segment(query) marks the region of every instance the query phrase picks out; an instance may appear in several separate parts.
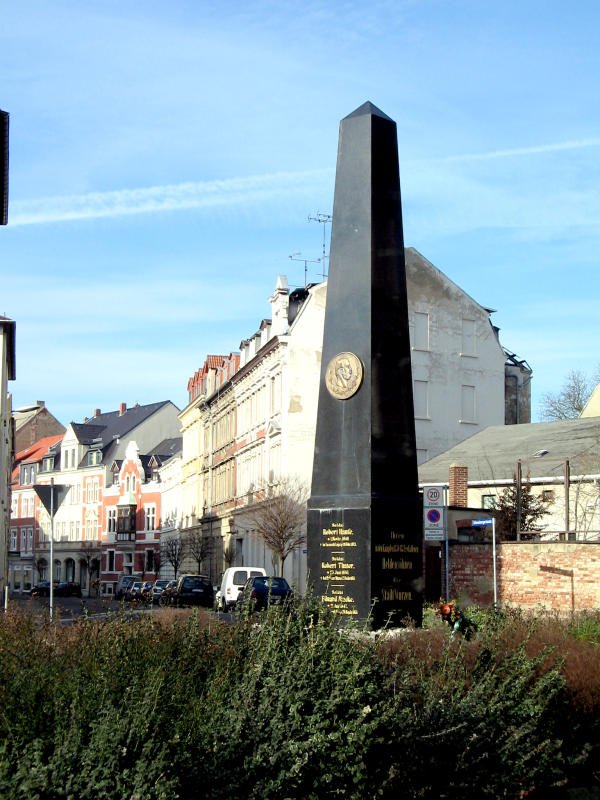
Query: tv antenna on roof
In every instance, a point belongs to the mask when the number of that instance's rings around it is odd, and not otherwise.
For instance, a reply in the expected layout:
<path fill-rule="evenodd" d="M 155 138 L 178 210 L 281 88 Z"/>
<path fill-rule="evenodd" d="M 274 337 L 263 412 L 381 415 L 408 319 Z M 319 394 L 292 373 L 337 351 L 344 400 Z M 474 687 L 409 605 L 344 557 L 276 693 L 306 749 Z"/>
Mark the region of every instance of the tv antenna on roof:
<path fill-rule="evenodd" d="M 290 255 L 289 254 L 289 259 L 295 261 L 302 261 L 304 264 L 304 276 L 305 280 L 304 285 L 306 288 L 307 284 L 307 273 L 308 269 L 307 267 L 308 263 L 320 263 L 321 260 L 319 259 L 314 260 L 303 258 L 300 252 L 296 252 Z"/>
<path fill-rule="evenodd" d="M 327 279 L 326 261 L 327 257 L 326 252 L 326 225 L 331 222 L 332 216 L 328 214 L 317 212 L 315 216 L 308 216 L 308 220 L 317 222 L 323 224 L 323 231 L 322 254 L 321 261 L 323 265 L 323 270 L 322 277 Z"/>

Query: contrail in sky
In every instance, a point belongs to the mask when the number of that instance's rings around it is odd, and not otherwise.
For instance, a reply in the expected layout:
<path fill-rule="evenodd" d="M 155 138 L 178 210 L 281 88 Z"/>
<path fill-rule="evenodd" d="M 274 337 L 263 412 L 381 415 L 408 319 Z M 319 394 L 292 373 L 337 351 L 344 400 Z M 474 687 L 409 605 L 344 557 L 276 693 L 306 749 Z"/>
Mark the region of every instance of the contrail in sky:
<path fill-rule="evenodd" d="M 547 153 L 580 149 L 600 146 L 600 138 L 589 138 L 591 139 L 576 140 L 559 143 L 493 151 L 487 153 L 477 154 L 470 154 L 442 157 L 435 160 L 446 163 L 453 162 L 480 161 L 511 157 L 515 157 L 531 155 L 538 155 Z"/>
<path fill-rule="evenodd" d="M 331 177 L 332 170 L 312 170 L 300 172 L 285 172 L 212 181 L 194 182 L 76 195 L 48 197 L 32 201 L 13 202 L 8 222 L 12 226 L 18 226 L 98 218 L 119 217 L 154 212 L 165 212 L 253 203 L 287 197 L 291 194 L 303 193 L 318 180 Z"/>
<path fill-rule="evenodd" d="M 213 208 L 255 203 L 286 198 L 313 189 L 316 181 L 329 180 L 334 172 L 331 168 L 298 172 L 284 172 L 219 180 L 194 182 L 75 195 L 50 197 L 29 201 L 14 201 L 8 223 L 11 227 L 100 218 L 118 217 L 156 212 L 169 212 L 192 209 Z M 486 153 L 449 156 L 436 159 L 432 163 L 456 163 L 535 155 L 600 146 L 600 137 L 559 143 L 493 151 Z M 425 163 L 420 159 L 416 163 Z"/>

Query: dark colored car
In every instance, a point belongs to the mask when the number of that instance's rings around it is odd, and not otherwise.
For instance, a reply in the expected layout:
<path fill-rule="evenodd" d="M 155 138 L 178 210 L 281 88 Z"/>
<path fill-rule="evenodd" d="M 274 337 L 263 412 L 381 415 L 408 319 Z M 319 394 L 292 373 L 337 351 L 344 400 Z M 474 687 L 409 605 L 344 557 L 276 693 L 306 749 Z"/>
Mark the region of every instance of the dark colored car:
<path fill-rule="evenodd" d="M 280 605 L 285 603 L 292 598 L 292 590 L 285 578 L 268 576 L 257 576 L 249 579 L 240 592 L 237 603 L 250 610 L 261 610 L 266 608 L 270 605 Z"/>
<path fill-rule="evenodd" d="M 54 586 L 54 595 L 60 597 L 81 597 L 82 595 L 81 587 L 79 583 L 69 582 L 60 582 Z"/>
<path fill-rule="evenodd" d="M 214 601 L 214 589 L 207 577 L 198 575 L 183 575 L 179 579 L 172 597 L 173 603 L 178 606 L 191 605 L 199 605 L 212 608 Z"/>
<path fill-rule="evenodd" d="M 50 582 L 47 580 L 40 580 L 39 583 L 33 586 L 30 593 L 32 597 L 48 597 L 50 592 Z"/>
<path fill-rule="evenodd" d="M 157 579 L 154 583 L 152 587 L 152 599 L 154 604 L 159 603 L 160 598 L 164 590 L 170 582 L 165 579 Z"/>

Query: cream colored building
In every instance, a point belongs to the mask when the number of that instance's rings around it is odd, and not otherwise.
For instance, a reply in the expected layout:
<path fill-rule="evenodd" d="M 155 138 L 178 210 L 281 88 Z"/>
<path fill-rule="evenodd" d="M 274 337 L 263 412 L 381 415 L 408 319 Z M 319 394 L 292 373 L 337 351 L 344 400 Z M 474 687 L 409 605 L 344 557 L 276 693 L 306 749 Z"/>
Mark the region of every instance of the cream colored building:
<path fill-rule="evenodd" d="M 281 476 L 296 476 L 305 483 L 308 495 L 311 474 L 326 286 L 321 284 L 289 293 L 286 278 L 280 276 L 271 299 L 272 320 L 263 320 L 257 332 L 241 343 L 239 356 L 209 356 L 190 384 L 191 403 L 181 412 L 183 439 L 182 491 L 184 531 L 199 528 L 210 541 L 214 555 L 212 579 L 216 582 L 226 565 L 258 565 L 273 571 L 272 555 L 253 531 L 250 508 L 258 492 Z M 305 553 L 301 550 L 291 553 L 285 564 L 285 576 L 299 587 L 305 584 Z"/>

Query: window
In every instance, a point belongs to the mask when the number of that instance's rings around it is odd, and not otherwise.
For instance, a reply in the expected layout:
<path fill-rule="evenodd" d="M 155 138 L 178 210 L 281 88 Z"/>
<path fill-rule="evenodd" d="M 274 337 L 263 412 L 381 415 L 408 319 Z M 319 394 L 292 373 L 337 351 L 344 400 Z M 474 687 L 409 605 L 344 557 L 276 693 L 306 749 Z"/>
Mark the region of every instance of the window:
<path fill-rule="evenodd" d="M 465 423 L 476 423 L 476 417 L 475 386 L 467 385 L 463 385 L 461 388 L 461 411 L 460 422 Z"/>
<path fill-rule="evenodd" d="M 115 572 L 115 550 L 108 550 L 107 553 L 108 556 L 107 561 L 107 572 Z"/>
<path fill-rule="evenodd" d="M 147 531 L 156 530 L 156 507 L 154 504 L 145 506 L 144 510 L 145 514 L 145 530 Z"/>
<path fill-rule="evenodd" d="M 97 479 L 95 480 L 88 480 L 86 487 L 86 502 L 89 503 L 98 502 L 99 498 L 99 484 Z"/>
<path fill-rule="evenodd" d="M 484 509 L 494 509 L 496 506 L 496 496 L 492 494 L 481 495 L 481 507 Z"/>
<path fill-rule="evenodd" d="M 429 350 L 429 313 L 425 312 L 415 312 L 414 319 L 413 348 L 420 350 Z"/>
<path fill-rule="evenodd" d="M 415 417 L 425 419 L 429 419 L 428 396 L 428 381 L 415 380 L 413 386 L 414 408 Z"/>
<path fill-rule="evenodd" d="M 52 457 L 47 457 L 43 459 L 43 467 L 42 467 L 44 471 L 52 471 L 54 466 L 54 458 Z"/>
<path fill-rule="evenodd" d="M 17 539 L 18 529 L 16 528 L 11 528 L 10 531 L 10 550 L 12 551 L 16 551 L 17 549 Z"/>
<path fill-rule="evenodd" d="M 25 537 L 24 548 L 26 553 L 31 553 L 33 549 L 33 527 L 28 527 L 25 531 Z"/>
<path fill-rule="evenodd" d="M 462 332 L 461 355 L 466 356 L 477 356 L 476 347 L 476 324 L 475 320 L 462 318 Z"/>
<path fill-rule="evenodd" d="M 108 508 L 108 513 L 107 528 L 108 532 L 116 532 L 116 526 L 117 512 L 116 507 Z"/>
<path fill-rule="evenodd" d="M 154 566 L 155 556 L 154 550 L 146 550 L 145 555 L 145 572 L 155 572 Z"/>
<path fill-rule="evenodd" d="M 91 466 L 97 465 L 101 463 L 102 453 L 98 450 L 92 450 L 88 452 L 88 465 Z"/>

